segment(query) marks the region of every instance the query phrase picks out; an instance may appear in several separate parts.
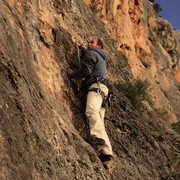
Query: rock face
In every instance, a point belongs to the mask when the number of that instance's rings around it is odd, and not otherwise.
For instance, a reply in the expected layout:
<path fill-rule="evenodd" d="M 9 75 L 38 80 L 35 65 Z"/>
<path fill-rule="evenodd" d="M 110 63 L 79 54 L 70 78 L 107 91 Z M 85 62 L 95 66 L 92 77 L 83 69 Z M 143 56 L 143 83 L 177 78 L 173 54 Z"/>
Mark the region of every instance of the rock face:
<path fill-rule="evenodd" d="M 180 32 L 174 30 L 169 23 L 158 17 L 149 1 L 145 0 L 110 0 L 98 1 L 94 0 L 74 1 L 71 7 L 71 1 L 64 0 L 28 1 L 0 0 L 0 76 L 1 80 L 0 89 L 0 138 L 1 142 L 0 151 L 0 179 L 55 179 L 66 180 L 74 179 L 143 179 L 178 179 L 178 161 L 172 163 L 172 153 L 178 160 L 180 143 L 179 135 L 170 128 L 169 123 L 178 121 L 180 117 L 180 96 L 179 85 L 180 79 L 179 75 L 180 71 L 179 59 L 180 55 Z M 76 41 L 86 44 L 91 37 L 100 37 L 104 42 L 107 61 L 108 77 L 110 81 L 110 87 L 117 94 L 118 102 L 114 109 L 107 109 L 105 122 L 108 134 L 113 147 L 114 155 L 114 168 L 113 172 L 105 168 L 99 159 L 95 150 L 83 140 L 88 134 L 88 125 L 84 113 L 85 105 L 82 101 L 82 97 L 77 92 L 77 82 L 70 82 L 66 76 L 68 68 L 74 69 L 78 67 Z M 159 108 L 167 110 L 169 115 L 169 120 L 161 118 L 155 113 L 144 112 L 142 116 L 138 114 L 133 106 L 127 98 L 113 86 L 114 82 L 119 80 L 131 82 L 138 78 L 148 79 L 152 86 L 151 94 L 155 104 Z M 129 66 L 126 61 L 125 54 L 128 60 Z"/>
<path fill-rule="evenodd" d="M 128 58 L 128 62 L 131 67 L 132 72 L 136 79 L 138 78 L 143 79 L 148 79 L 151 83 L 153 88 L 151 93 L 157 107 L 168 111 L 171 117 L 171 121 L 177 121 L 180 117 L 180 109 L 179 72 L 180 66 L 179 35 L 179 31 L 175 31 L 169 23 L 159 17 L 153 8 L 152 4 L 147 0 L 131 0 L 133 1 L 126 0 L 122 1 L 118 0 L 107 0 L 105 1 L 88 1 L 91 8 L 104 23 L 109 36 L 117 42 L 117 49 L 123 51 Z"/>

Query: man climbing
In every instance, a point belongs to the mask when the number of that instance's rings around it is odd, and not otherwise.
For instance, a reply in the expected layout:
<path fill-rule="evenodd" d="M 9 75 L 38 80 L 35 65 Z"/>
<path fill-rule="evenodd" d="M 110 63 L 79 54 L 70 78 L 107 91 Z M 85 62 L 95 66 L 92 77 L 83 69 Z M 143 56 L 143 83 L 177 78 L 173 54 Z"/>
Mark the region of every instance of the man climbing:
<path fill-rule="evenodd" d="M 100 153 L 99 158 L 100 158 L 102 162 L 109 161 L 111 160 L 112 156 L 112 148 L 107 134 L 105 130 L 104 121 L 105 109 L 103 106 L 103 100 L 108 94 L 107 82 L 106 75 L 107 75 L 105 59 L 105 54 L 103 50 L 103 43 L 100 39 L 94 38 L 88 43 L 87 51 L 84 47 L 83 50 L 83 55 L 81 63 L 81 68 L 73 72 L 69 72 L 68 75 L 69 79 L 76 78 L 85 78 L 84 83 L 84 87 L 86 88 L 87 92 L 86 110 L 85 113 L 89 121 L 90 134 L 90 138 L 86 141 L 93 146 L 97 146 Z"/>

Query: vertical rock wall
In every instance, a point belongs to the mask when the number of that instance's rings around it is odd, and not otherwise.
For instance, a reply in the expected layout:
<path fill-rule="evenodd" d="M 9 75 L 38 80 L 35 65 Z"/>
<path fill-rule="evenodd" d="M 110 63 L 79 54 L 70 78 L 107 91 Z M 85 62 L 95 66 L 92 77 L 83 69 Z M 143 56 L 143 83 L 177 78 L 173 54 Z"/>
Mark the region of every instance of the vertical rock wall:
<path fill-rule="evenodd" d="M 159 101 L 163 98 L 162 104 L 170 103 L 165 107 L 172 108 L 172 113 L 180 107 L 175 107 L 168 98 L 172 93 L 172 87 L 175 93 L 177 89 L 171 70 L 172 62 L 166 48 L 174 54 L 173 43 L 162 45 L 162 39 L 152 45 L 156 37 L 157 32 L 151 22 L 151 32 L 148 24 L 150 15 L 146 8 L 153 8 L 148 1 L 105 1 L 74 1 L 73 7 L 69 6 L 71 1 L 65 0 L 48 0 L 44 1 L 38 0 L 0 0 L 0 117 L 0 179 L 4 180 L 11 179 L 56 179 L 60 180 L 83 179 L 174 179 L 172 172 L 176 172 L 170 165 L 170 160 L 168 154 L 170 150 L 178 154 L 179 136 L 168 127 L 164 120 L 153 114 L 151 118 L 147 115 L 142 118 L 136 111 L 128 99 L 113 87 L 112 83 L 118 80 L 131 81 L 138 77 L 143 78 L 147 77 L 155 88 L 154 95 Z M 114 109 L 107 109 L 105 125 L 113 147 L 115 168 L 113 172 L 103 166 L 95 150 L 83 140 L 88 134 L 88 123 L 84 114 L 85 105 L 81 97 L 77 92 L 77 81 L 70 82 L 66 75 L 68 68 L 74 69 L 78 67 L 76 43 L 76 34 L 78 42 L 86 44 L 91 37 L 100 37 L 104 42 L 107 59 L 108 76 L 110 80 L 111 87 L 117 95 L 118 103 Z M 122 52 L 127 56 L 131 69 L 127 65 Z M 162 95 L 162 88 L 167 95 L 166 101 Z M 172 98 L 178 99 L 178 91 Z M 174 114 L 172 121 L 177 120 Z M 178 65 L 174 69 L 178 73 Z M 162 56 L 166 59 L 161 63 Z M 164 89 L 160 85 L 166 85 Z M 95 15 L 99 16 L 100 22 Z"/>

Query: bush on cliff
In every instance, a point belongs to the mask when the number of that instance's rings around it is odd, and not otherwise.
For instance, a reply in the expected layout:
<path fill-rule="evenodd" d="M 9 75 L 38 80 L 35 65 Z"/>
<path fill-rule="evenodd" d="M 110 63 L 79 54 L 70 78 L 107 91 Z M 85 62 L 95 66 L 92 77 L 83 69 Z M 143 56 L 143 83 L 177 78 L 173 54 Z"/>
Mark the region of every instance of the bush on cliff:
<path fill-rule="evenodd" d="M 158 12 L 162 11 L 162 9 L 159 3 L 155 3 L 153 6 L 157 13 L 160 13 Z"/>
<path fill-rule="evenodd" d="M 142 101 L 144 100 L 148 101 L 152 106 L 152 101 L 148 92 L 150 84 L 149 83 L 147 80 L 141 80 L 139 79 L 134 82 L 133 83 L 129 82 L 122 83 L 122 82 L 115 83 L 115 85 L 119 91 L 123 92 L 125 95 L 131 102 L 136 109 L 136 110 L 140 112 L 141 111 L 143 106 L 142 105 Z"/>
<path fill-rule="evenodd" d="M 148 0 L 153 3 L 153 7 L 158 14 L 160 11 L 162 11 L 162 9 L 159 3 L 155 3 L 154 4 L 155 0 Z"/>

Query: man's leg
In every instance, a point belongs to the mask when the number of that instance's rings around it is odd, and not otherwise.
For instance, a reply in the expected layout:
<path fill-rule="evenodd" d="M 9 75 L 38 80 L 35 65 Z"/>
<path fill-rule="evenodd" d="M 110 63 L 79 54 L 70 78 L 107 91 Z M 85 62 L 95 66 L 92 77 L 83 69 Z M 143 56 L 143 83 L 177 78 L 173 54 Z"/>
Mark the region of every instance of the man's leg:
<path fill-rule="evenodd" d="M 89 121 L 90 131 L 90 135 L 95 137 L 103 139 L 105 142 L 106 143 L 102 146 L 98 146 L 100 147 L 97 149 L 101 150 L 102 153 L 108 155 L 112 155 L 112 148 L 109 139 L 105 130 L 104 121 L 105 109 L 101 107 L 103 99 L 101 95 L 99 93 L 92 91 L 91 90 L 88 94 L 87 98 L 86 111 L 86 115 Z M 106 96 L 108 92 L 108 88 L 105 85 L 101 84 L 100 83 L 100 87 L 101 89 L 105 95 Z M 94 84 L 89 88 L 99 88 L 99 86 L 98 84 Z"/>
<path fill-rule="evenodd" d="M 103 124 L 101 120 L 100 114 L 99 112 L 101 107 L 102 101 L 102 96 L 96 92 L 92 91 L 90 91 L 87 96 L 86 111 L 86 115 L 89 121 L 90 135 L 95 137 L 102 138 L 104 133 L 104 128 Z"/>
<path fill-rule="evenodd" d="M 109 140 L 108 136 L 105 130 L 104 131 L 103 139 L 105 140 L 105 144 L 103 146 L 99 146 L 98 149 L 99 152 L 100 150 L 103 154 L 112 155 L 113 155 L 112 151 L 112 147 Z M 105 109 L 106 108 L 101 107 L 100 111 L 100 115 L 102 123 L 104 124 Z M 105 128 L 105 125 L 104 126 Z"/>

